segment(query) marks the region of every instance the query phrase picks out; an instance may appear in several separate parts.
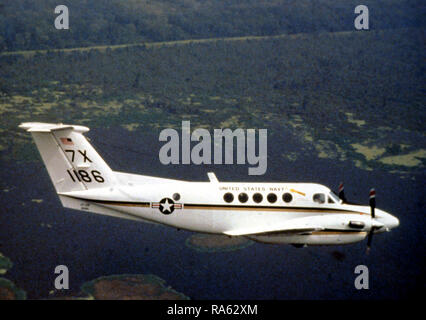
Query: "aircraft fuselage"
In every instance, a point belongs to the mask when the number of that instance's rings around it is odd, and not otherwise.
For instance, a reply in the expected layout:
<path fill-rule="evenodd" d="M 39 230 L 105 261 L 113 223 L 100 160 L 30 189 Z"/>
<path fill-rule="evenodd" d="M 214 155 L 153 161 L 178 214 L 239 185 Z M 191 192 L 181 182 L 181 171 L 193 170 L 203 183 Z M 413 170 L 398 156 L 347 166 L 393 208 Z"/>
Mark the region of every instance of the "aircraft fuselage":
<path fill-rule="evenodd" d="M 125 186 L 112 190 L 95 189 L 90 193 L 86 191 L 69 193 L 65 195 L 79 201 L 82 210 L 90 210 L 90 206 L 99 206 L 119 212 L 132 218 L 168 225 L 176 228 L 205 233 L 224 234 L 239 236 L 234 230 L 249 231 L 257 229 L 262 230 L 273 230 L 274 227 L 283 226 L 288 222 L 304 218 L 307 232 L 277 231 L 253 233 L 245 236 L 257 241 L 267 243 L 318 244 L 345 244 L 363 240 L 371 229 L 372 223 L 369 206 L 342 204 L 328 188 L 318 184 L 298 183 L 232 183 L 210 182 L 188 182 L 171 180 L 174 182 L 134 186 Z M 382 210 L 376 209 L 376 220 L 384 224 L 377 232 L 389 230 L 397 225 L 397 219 Z M 308 230 L 313 226 L 318 226 L 318 230 Z"/>

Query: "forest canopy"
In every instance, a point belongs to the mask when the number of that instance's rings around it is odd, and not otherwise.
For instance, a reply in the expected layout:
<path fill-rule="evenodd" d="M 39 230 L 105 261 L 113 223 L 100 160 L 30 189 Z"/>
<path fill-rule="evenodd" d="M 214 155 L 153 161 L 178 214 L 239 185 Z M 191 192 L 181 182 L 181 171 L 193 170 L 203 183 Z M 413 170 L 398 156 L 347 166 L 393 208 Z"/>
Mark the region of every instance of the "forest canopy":
<path fill-rule="evenodd" d="M 84 0 L 74 0 L 66 4 L 69 9 L 69 30 L 56 30 L 54 26 L 55 15 L 54 10 L 59 3 L 55 0 L 34 1 L 30 0 L 15 0 L 0 4 L 0 51 L 8 51 L 80 47 L 96 45 L 112 45 L 116 44 L 206 38 L 254 35 L 273 35 L 285 33 L 305 33 L 326 31 L 330 32 L 348 30 L 353 30 L 354 10 L 360 1 L 308 0 L 250 0 L 246 1 L 234 0 L 159 0 L 155 1 L 143 0 L 98 0 L 94 1 Z M 371 0 L 362 2 L 369 7 L 371 18 L 371 29 L 383 29 L 407 27 L 417 27 L 425 24 L 424 5 L 414 0 L 399 1 L 395 0 Z"/>

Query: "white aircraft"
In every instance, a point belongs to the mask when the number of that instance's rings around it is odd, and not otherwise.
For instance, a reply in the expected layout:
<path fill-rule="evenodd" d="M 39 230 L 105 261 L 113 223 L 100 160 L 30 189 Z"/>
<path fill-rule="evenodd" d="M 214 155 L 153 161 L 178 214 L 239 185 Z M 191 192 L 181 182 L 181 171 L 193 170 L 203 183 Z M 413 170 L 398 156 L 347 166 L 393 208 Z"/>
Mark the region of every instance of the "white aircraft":
<path fill-rule="evenodd" d="M 19 127 L 31 132 L 58 195 L 64 207 L 144 222 L 160 223 L 180 229 L 184 229 L 203 233 L 220 234 L 231 236 L 243 236 L 264 243 L 285 243 L 297 246 L 312 245 L 338 245 L 352 243 L 363 240 L 368 234 L 368 248 L 370 247 L 373 234 L 391 230 L 399 225 L 399 220 L 385 211 L 375 208 L 375 193 L 373 188 L 370 192 L 370 206 L 366 206 L 347 203 L 345 199 L 342 186 L 338 197 L 328 188 L 320 184 L 308 183 L 251 183 L 219 182 L 214 173 L 208 173 L 209 182 L 192 182 L 125 173 L 112 171 L 83 135 L 89 128 L 77 125 L 38 123 L 22 123 Z"/>

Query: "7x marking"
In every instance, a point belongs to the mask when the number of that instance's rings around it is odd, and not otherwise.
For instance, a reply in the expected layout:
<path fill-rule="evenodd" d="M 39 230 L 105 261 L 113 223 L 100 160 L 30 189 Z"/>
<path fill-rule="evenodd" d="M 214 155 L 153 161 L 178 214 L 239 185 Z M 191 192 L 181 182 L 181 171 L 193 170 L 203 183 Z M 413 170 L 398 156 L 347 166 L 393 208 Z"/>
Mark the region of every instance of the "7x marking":
<path fill-rule="evenodd" d="M 86 160 L 91 163 L 93 162 L 90 159 L 86 154 L 86 150 L 76 150 L 84 157 L 83 161 L 86 162 Z M 71 159 L 72 162 L 74 162 L 75 155 L 75 151 L 73 150 L 65 150 L 65 152 L 68 152 L 72 154 Z"/>

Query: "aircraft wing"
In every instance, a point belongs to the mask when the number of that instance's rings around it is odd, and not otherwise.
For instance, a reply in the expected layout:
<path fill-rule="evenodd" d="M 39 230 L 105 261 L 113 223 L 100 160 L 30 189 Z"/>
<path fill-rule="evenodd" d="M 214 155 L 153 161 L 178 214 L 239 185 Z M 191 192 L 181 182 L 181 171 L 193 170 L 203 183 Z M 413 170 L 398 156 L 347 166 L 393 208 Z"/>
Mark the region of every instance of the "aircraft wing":
<path fill-rule="evenodd" d="M 306 217 L 304 218 L 300 218 L 294 219 L 287 221 L 280 225 L 270 225 L 262 226 L 262 225 L 250 227 L 232 229 L 223 233 L 225 234 L 231 236 L 256 235 L 276 233 L 300 233 L 318 231 L 326 229 L 321 226 L 315 221 L 316 219 L 312 217 Z"/>

